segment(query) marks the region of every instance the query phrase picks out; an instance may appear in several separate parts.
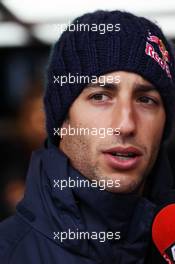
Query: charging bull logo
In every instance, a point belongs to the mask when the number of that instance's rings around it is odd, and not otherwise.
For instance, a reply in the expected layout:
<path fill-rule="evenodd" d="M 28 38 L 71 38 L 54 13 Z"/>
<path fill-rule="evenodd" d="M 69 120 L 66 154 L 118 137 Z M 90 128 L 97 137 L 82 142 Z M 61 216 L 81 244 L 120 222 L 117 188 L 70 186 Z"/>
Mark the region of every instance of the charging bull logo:
<path fill-rule="evenodd" d="M 156 36 L 149 34 L 149 38 L 148 36 L 147 38 L 149 42 L 146 42 L 146 46 L 145 51 L 146 54 L 151 57 L 160 65 L 162 69 L 166 71 L 168 77 L 171 78 L 172 78 L 169 67 L 168 63 L 170 62 L 169 54 L 164 45 L 161 39 L 160 39 Z M 161 58 L 159 55 L 155 50 L 152 44 L 149 43 L 151 42 L 157 44 L 160 52 L 161 54 Z"/>

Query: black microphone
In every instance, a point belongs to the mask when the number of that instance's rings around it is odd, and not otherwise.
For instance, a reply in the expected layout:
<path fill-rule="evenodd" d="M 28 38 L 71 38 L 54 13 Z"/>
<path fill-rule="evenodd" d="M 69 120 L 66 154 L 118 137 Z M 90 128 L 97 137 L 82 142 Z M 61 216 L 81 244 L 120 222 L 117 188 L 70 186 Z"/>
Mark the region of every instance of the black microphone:
<path fill-rule="evenodd" d="M 162 209 L 159 212 L 156 216 L 153 222 L 152 229 L 152 238 L 154 243 L 161 254 L 167 262 L 167 263 L 171 264 L 175 264 L 175 204 L 171 204 L 166 206 Z"/>

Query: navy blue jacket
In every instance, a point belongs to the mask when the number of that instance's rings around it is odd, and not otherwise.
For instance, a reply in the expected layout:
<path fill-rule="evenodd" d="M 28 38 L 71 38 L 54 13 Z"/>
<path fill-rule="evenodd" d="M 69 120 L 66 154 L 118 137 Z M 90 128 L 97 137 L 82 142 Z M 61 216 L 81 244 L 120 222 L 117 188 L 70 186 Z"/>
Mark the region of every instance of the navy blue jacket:
<path fill-rule="evenodd" d="M 156 250 L 153 245 L 151 239 L 151 226 L 154 215 L 158 207 L 174 199 L 174 192 L 171 191 L 173 182 L 169 165 L 163 151 L 161 151 L 158 160 L 147 181 L 147 188 L 143 197 L 133 194 L 118 194 L 102 191 L 98 188 L 87 187 L 83 188 L 78 187 L 61 189 L 56 186 L 56 181 L 70 178 L 76 180 L 86 179 L 79 172 L 72 168 L 66 156 L 54 146 L 49 146 L 36 151 L 32 156 L 27 179 L 25 196 L 21 202 L 17 206 L 16 214 L 0 224 L 0 263 L 5 264 L 97 264 L 152 264 L 165 263 L 163 259 Z M 120 239 L 105 239 L 103 243 L 101 237 L 90 239 L 68 239 L 60 240 L 60 234 L 67 234 L 69 231 L 76 233 L 83 232 L 102 234 L 109 232 L 113 234 L 120 231 Z"/>

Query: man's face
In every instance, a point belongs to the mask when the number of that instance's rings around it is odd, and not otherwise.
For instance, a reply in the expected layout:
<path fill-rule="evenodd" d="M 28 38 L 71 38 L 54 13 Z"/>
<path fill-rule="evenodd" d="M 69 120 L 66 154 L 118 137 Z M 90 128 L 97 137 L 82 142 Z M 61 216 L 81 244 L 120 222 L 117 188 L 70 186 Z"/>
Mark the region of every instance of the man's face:
<path fill-rule="evenodd" d="M 112 128 L 114 133 L 110 133 L 104 137 L 88 133 L 80 135 L 64 135 L 60 143 L 60 148 L 69 158 L 73 167 L 90 180 L 107 180 L 120 181 L 120 187 L 110 187 L 109 191 L 121 193 L 128 193 L 141 190 L 146 177 L 149 173 L 153 166 L 157 156 L 164 128 L 166 116 L 162 100 L 160 95 L 152 84 L 144 79 L 138 74 L 121 71 L 105 74 L 106 80 L 112 79 L 115 80 L 120 76 L 120 83 L 113 82 L 107 83 L 103 86 L 96 84 L 88 85 L 73 103 L 69 110 L 68 117 L 64 122 L 62 127 L 67 128 L 69 126 L 75 128 L 89 128 L 89 132 L 95 128 L 99 130 L 101 128 Z M 120 128 L 120 136 L 115 132 L 115 128 Z"/>

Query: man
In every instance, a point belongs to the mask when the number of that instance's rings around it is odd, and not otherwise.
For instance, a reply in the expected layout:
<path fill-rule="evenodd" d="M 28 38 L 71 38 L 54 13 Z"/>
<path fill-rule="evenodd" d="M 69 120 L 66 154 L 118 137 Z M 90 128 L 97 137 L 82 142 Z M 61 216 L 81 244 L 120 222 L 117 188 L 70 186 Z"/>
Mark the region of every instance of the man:
<path fill-rule="evenodd" d="M 33 154 L 29 170 L 25 196 L 18 206 L 16 215 L 0 224 L 0 252 L 2 264 L 15 263 L 21 264 L 42 263 L 115 263 L 119 264 L 144 263 L 166 263 L 153 244 L 151 237 L 151 225 L 157 211 L 164 205 L 175 201 L 173 190 L 173 178 L 167 158 L 165 143 L 169 141 L 173 125 L 174 101 L 173 97 L 175 89 L 174 56 L 169 44 L 158 26 L 143 18 L 128 13 L 117 11 L 98 11 L 78 18 L 63 34 L 53 49 L 48 70 L 47 85 L 44 101 L 47 121 L 48 140 L 44 148 L 37 151 Z M 105 33 L 100 32 L 105 28 Z"/>

